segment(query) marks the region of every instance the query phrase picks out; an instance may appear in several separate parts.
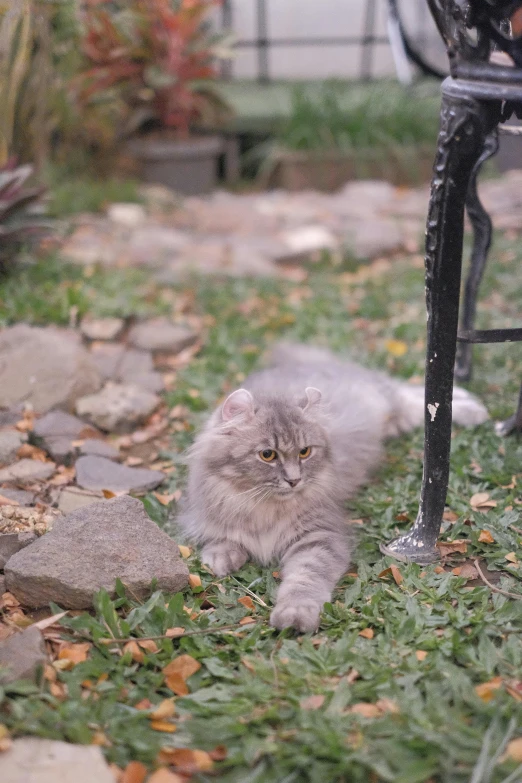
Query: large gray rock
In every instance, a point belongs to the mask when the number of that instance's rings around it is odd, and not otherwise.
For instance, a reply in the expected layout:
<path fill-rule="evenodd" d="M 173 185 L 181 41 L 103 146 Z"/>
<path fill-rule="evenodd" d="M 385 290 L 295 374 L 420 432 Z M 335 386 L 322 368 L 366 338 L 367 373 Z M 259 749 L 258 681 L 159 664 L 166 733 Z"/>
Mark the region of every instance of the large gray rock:
<path fill-rule="evenodd" d="M 88 352 L 80 345 L 57 330 L 35 327 L 19 324 L 0 331 L 0 407 L 10 407 L 21 401 L 31 403 L 36 413 L 44 413 L 54 408 L 71 409 L 78 398 L 96 391 L 100 388 L 101 380 L 100 375 Z"/>
<path fill-rule="evenodd" d="M 21 679 L 36 679 L 39 671 L 46 661 L 46 651 L 43 637 L 39 629 L 30 627 L 20 633 L 15 633 L 0 643 L 0 682 L 11 682 Z M 11 779 L 3 776 L 1 763 L 2 755 L 0 753 L 0 779 L 4 783 L 8 783 Z"/>
<path fill-rule="evenodd" d="M 22 434 L 15 430 L 6 430 L 4 431 L 0 431 L 0 465 L 10 464 L 16 457 L 18 450 L 26 439 Z"/>
<path fill-rule="evenodd" d="M 155 352 L 177 353 L 195 342 L 199 335 L 190 328 L 173 323 L 166 318 L 156 318 L 135 325 L 129 332 L 129 342 L 138 349 Z"/>
<path fill-rule="evenodd" d="M 37 535 L 31 531 L 15 533 L 0 533 L 0 569 L 3 569 L 10 557 L 25 547 L 37 540 Z"/>
<path fill-rule="evenodd" d="M 138 425 L 145 421 L 160 403 L 160 398 L 156 395 L 133 385 L 109 384 L 97 394 L 81 398 L 76 405 L 78 415 L 85 417 L 101 429 L 111 432 L 121 432 L 130 431 Z"/>
<path fill-rule="evenodd" d="M 0 780 L 4 783 L 94 783 L 114 783 L 115 779 L 103 756 L 100 747 L 93 745 L 75 745 L 65 742 L 29 737 L 14 739 L 12 747 L 7 751 L 0 754 Z"/>
<path fill-rule="evenodd" d="M 21 484 L 28 484 L 34 481 L 44 480 L 50 477 L 55 471 L 56 465 L 51 462 L 42 462 L 37 460 L 27 459 L 23 459 L 7 467 L 0 470 L 0 483 L 5 482 L 15 482 Z"/>
<path fill-rule="evenodd" d="M 143 598 L 150 593 L 151 582 L 156 579 L 157 588 L 169 593 L 177 592 L 187 585 L 189 569 L 180 557 L 177 545 L 147 515 L 141 501 L 125 496 L 90 505 L 57 522 L 52 530 L 28 548 L 14 555 L 7 564 L 5 570 L 7 588 L 25 605 L 35 607 L 46 605 L 52 600 L 65 608 L 81 609 L 91 606 L 94 594 L 102 588 L 114 596 L 116 579 L 120 578 L 138 598 Z"/>
<path fill-rule="evenodd" d="M 103 440 L 92 438 L 84 441 L 79 449 L 81 455 L 101 456 L 111 460 L 119 461 L 121 457 L 120 451 L 111 444 Z"/>
<path fill-rule="evenodd" d="M 111 343 L 105 344 L 93 344 L 90 354 L 103 380 L 116 380 L 118 375 L 118 371 L 124 355 L 125 349 L 124 345 Z"/>
<path fill-rule="evenodd" d="M 160 471 L 129 467 L 99 456 L 81 456 L 76 463 L 76 481 L 79 487 L 95 491 L 108 490 L 115 492 L 145 492 L 158 486 L 164 479 L 164 474 Z"/>

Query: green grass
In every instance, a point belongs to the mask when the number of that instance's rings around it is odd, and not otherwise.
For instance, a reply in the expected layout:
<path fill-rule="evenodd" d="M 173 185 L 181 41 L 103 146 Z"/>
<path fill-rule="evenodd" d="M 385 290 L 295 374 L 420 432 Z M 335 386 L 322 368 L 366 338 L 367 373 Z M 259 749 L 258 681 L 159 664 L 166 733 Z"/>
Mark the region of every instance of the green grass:
<path fill-rule="evenodd" d="M 228 756 L 210 773 L 197 773 L 192 780 L 234 783 L 429 783 L 513 783 L 522 779 L 514 760 L 493 758 L 503 739 L 521 734 L 522 704 L 504 686 L 492 692 L 489 703 L 480 699 L 474 687 L 500 676 L 506 683 L 519 680 L 522 667 L 522 604 L 446 571 L 401 564 L 402 584 L 380 574 L 393 561 L 380 555 L 377 544 L 406 529 L 415 517 L 421 478 L 422 432 L 391 442 L 383 469 L 350 505 L 352 517 L 363 519 L 354 566 L 359 575 L 346 576 L 323 613 L 320 631 L 313 637 L 275 632 L 266 624 L 277 584 L 271 570 L 248 565 L 234 576 L 216 581 L 192 554 L 189 571 L 200 574 L 203 586 L 176 596 L 153 595 L 142 607 L 121 591 L 115 602 L 100 594 L 95 611 L 63 619 L 64 631 L 73 641 L 93 640 L 88 660 L 56 675 L 68 690 L 64 700 L 50 693 L 47 686 L 13 685 L 2 694 L 2 719 L 15 735 L 30 734 L 89 743 L 98 731 L 107 737 L 106 757 L 121 766 L 136 758 L 153 770 L 162 745 L 210 750 L 224 744 Z M 177 434 L 164 456 L 173 458 L 177 468 L 164 483 L 166 493 L 184 485 L 183 452 L 209 410 L 257 364 L 266 346 L 280 337 L 320 342 L 401 376 L 422 375 L 425 325 L 423 270 L 405 258 L 366 278 L 326 263 L 313 269 L 303 285 L 279 280 L 194 281 L 182 289 L 209 325 L 204 349 L 179 378 L 167 402 L 188 406 L 190 430 Z M 490 421 L 473 431 L 455 431 L 448 504 L 459 520 L 445 525 L 443 539 L 466 539 L 468 558 L 478 557 L 500 576 L 500 586 L 522 596 L 520 569 L 504 559 L 508 552 L 521 553 L 519 488 L 506 488 L 514 474 L 521 483 L 522 444 L 515 438 L 499 442 Z M 137 273 L 97 271 L 86 280 L 78 269 L 47 263 L 19 271 L 0 288 L 0 319 L 66 322 L 71 301 L 83 312 L 167 312 L 170 295 Z M 522 254 L 518 245 L 498 236 L 484 287 L 479 322 L 481 328 L 517 323 L 522 287 L 519 271 Z M 479 346 L 472 389 L 481 395 L 495 418 L 511 414 L 522 372 L 519 345 Z M 153 732 L 146 712 L 133 707 L 145 697 L 156 703 L 171 695 L 160 669 L 179 653 L 191 654 L 202 666 L 189 680 L 190 695 L 176 699 L 176 734 Z M 268 605 L 256 603 L 255 624 L 222 634 L 204 633 L 158 642 L 158 653 L 147 653 L 141 665 L 98 640 L 109 636 L 155 636 L 177 625 L 192 633 L 238 622 L 248 612 L 237 600 L 250 590 Z M 150 516 L 169 532 L 175 531 L 174 517 L 151 495 L 144 500 Z M 479 491 L 488 491 L 498 505 L 485 515 L 471 510 L 469 497 Z M 368 719 L 350 709 L 361 702 L 388 704 L 395 708 Z M 408 351 L 397 359 L 386 350 L 388 339 L 405 341 Z M 313 695 L 325 697 L 318 709 L 303 709 L 299 702 Z M 488 545 L 477 540 L 481 529 L 490 531 L 496 542 Z M 367 628 L 374 630 L 373 639 L 359 636 Z M 418 660 L 416 650 L 427 651 L 424 660 Z M 193 620 L 182 608 L 193 609 Z M 91 680 L 90 691 L 80 683 Z"/>
<path fill-rule="evenodd" d="M 93 163 L 79 160 L 75 166 L 62 166 L 57 164 L 49 165 L 42 180 L 51 188 L 47 206 L 48 213 L 51 217 L 62 218 L 82 212 L 101 212 L 109 203 L 120 202 L 140 203 L 139 184 L 137 180 L 112 176 L 108 178 L 101 176 L 103 172 L 92 171 Z"/>

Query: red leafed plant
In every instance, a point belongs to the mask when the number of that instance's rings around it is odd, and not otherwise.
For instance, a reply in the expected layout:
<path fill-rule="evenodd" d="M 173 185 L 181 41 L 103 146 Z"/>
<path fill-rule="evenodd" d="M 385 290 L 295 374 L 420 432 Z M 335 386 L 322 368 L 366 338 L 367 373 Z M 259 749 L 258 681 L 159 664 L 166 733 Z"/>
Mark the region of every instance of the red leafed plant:
<path fill-rule="evenodd" d="M 182 136 L 187 136 L 192 122 L 203 117 L 209 108 L 226 109 L 225 104 L 208 83 L 216 77 L 216 58 L 224 56 L 224 35 L 213 32 L 207 17 L 223 0 L 115 0 L 86 0 L 83 16 L 84 34 L 82 48 L 88 66 L 80 78 L 78 96 L 82 104 L 90 105 L 116 99 L 121 103 L 125 133 L 141 128 L 146 121 L 154 121 L 157 126 L 174 129 Z"/>

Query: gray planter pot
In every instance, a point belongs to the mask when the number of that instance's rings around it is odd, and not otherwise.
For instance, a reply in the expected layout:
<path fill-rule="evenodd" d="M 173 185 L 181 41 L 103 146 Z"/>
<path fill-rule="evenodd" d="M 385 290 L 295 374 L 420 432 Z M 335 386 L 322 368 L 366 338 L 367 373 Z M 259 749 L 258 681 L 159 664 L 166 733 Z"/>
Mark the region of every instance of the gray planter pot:
<path fill-rule="evenodd" d="M 184 195 L 196 195 L 210 192 L 216 187 L 217 177 L 217 160 L 222 151 L 222 140 L 214 136 L 200 136 L 181 141 L 166 139 L 135 139 L 128 143 L 128 151 L 140 162 L 143 178 L 146 182 L 164 185 Z"/>

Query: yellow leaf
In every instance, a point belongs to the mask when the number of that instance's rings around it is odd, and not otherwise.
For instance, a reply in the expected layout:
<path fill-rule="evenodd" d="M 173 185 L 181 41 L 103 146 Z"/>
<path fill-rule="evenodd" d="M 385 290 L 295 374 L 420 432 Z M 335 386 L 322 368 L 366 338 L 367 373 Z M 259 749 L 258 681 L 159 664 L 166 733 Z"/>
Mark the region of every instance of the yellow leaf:
<path fill-rule="evenodd" d="M 300 705 L 301 709 L 306 710 L 316 710 L 320 708 L 323 704 L 325 700 L 325 696 L 320 694 L 316 695 L 313 695 L 301 700 Z"/>
<path fill-rule="evenodd" d="M 484 543 L 494 543 L 495 539 L 494 538 L 490 532 L 486 530 L 481 530 L 478 538 L 479 542 Z"/>
<path fill-rule="evenodd" d="M 188 687 L 185 681 L 180 674 L 174 673 L 175 674 L 165 675 L 165 683 L 170 690 L 174 692 L 176 695 L 181 696 L 188 695 L 189 691 Z"/>
<path fill-rule="evenodd" d="M 374 632 L 372 628 L 366 628 L 359 632 L 359 636 L 361 636 L 367 639 L 373 639 L 374 635 Z"/>
<path fill-rule="evenodd" d="M 169 733 L 174 733 L 176 730 L 176 725 L 166 721 L 156 720 L 152 720 L 150 724 L 151 728 L 156 731 L 160 732 Z"/>
<path fill-rule="evenodd" d="M 168 494 L 162 494 L 158 492 L 154 492 L 153 494 L 158 501 L 164 506 L 168 506 L 176 497 L 176 493 Z"/>
<path fill-rule="evenodd" d="M 245 616 L 247 617 L 243 617 L 239 622 L 240 625 L 245 625 L 255 623 L 256 621 L 255 619 L 249 616 Z"/>
<path fill-rule="evenodd" d="M 392 565 L 384 570 L 378 574 L 379 578 L 384 578 L 391 575 L 398 586 L 403 582 L 403 577 L 399 569 L 396 565 L 392 564 Z"/>
<path fill-rule="evenodd" d="M 522 737 L 518 737 L 510 741 L 507 746 L 506 751 L 506 756 L 512 760 L 518 763 L 522 763 Z"/>
<path fill-rule="evenodd" d="M 190 557 L 191 553 L 191 549 L 189 547 L 181 545 L 177 545 L 180 553 L 183 558 L 186 558 Z"/>
<path fill-rule="evenodd" d="M 200 587 L 202 586 L 202 584 L 200 576 L 196 574 L 189 574 L 189 584 L 191 588 Z"/>
<path fill-rule="evenodd" d="M 165 699 L 158 705 L 156 707 L 149 717 L 152 720 L 160 721 L 165 719 L 170 718 L 175 714 L 175 707 L 174 700 L 171 698 Z"/>
<path fill-rule="evenodd" d="M 474 687 L 477 694 L 484 702 L 488 702 L 492 700 L 495 694 L 495 691 L 501 687 L 503 682 L 501 677 L 496 677 L 491 680 L 485 683 L 480 684 Z"/>
<path fill-rule="evenodd" d="M 420 650 L 416 650 L 415 654 L 418 661 L 424 661 L 428 654 L 427 651 L 419 649 Z"/>
<path fill-rule="evenodd" d="M 408 347 L 406 343 L 401 340 L 390 339 L 385 342 L 386 349 L 393 357 L 400 357 L 406 354 Z"/>
<path fill-rule="evenodd" d="M 162 748 L 161 755 L 171 764 L 184 773 L 190 775 L 199 771 L 203 772 L 212 770 L 214 764 L 212 758 L 206 751 L 198 750 L 171 748 Z"/>
<path fill-rule="evenodd" d="M 245 596 L 238 599 L 238 603 L 239 603 L 249 610 L 253 611 L 255 608 L 254 604 L 252 600 L 249 596 Z"/>
<path fill-rule="evenodd" d="M 104 733 L 101 731 L 95 731 L 91 740 L 91 744 L 103 747 L 110 747 L 111 743 Z"/>
<path fill-rule="evenodd" d="M 465 540 L 456 540 L 458 539 L 448 542 L 440 542 L 436 545 L 439 549 L 441 556 L 444 557 L 454 553 L 461 553 L 465 554 L 467 552 L 467 548 L 468 542 Z M 438 574 L 439 572 L 436 567 L 435 570 Z"/>
<path fill-rule="evenodd" d="M 485 511 L 489 509 L 497 506 L 497 501 L 490 499 L 489 493 L 485 492 L 481 492 L 473 495 L 470 499 L 470 505 L 474 510 L 478 510 Z"/>
<path fill-rule="evenodd" d="M 518 560 L 516 555 L 515 552 L 511 552 L 506 555 L 505 554 L 505 559 L 510 562 L 516 564 L 518 564 Z"/>

